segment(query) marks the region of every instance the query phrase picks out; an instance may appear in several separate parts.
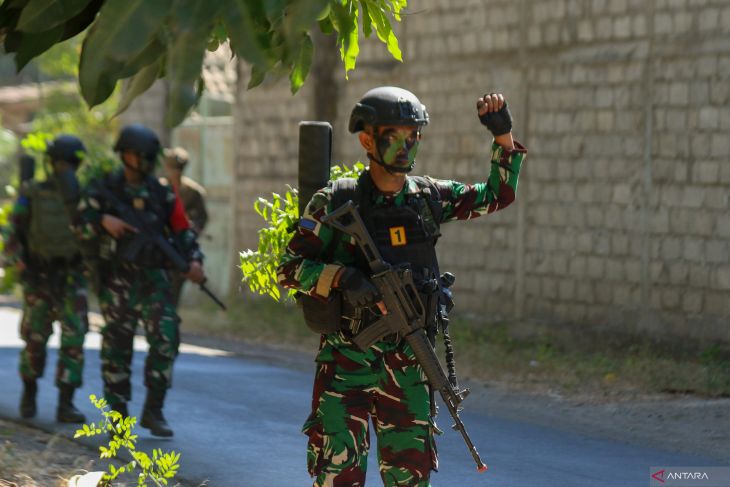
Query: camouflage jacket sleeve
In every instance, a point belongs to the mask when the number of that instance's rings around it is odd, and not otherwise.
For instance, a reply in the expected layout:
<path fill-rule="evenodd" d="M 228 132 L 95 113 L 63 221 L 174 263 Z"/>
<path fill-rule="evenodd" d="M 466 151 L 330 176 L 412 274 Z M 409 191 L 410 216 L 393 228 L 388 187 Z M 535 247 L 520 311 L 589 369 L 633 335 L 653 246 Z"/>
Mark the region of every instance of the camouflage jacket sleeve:
<path fill-rule="evenodd" d="M 27 235 L 30 223 L 30 199 L 22 193 L 14 203 L 6 226 L 2 229 L 3 249 L 4 256 L 3 261 L 6 266 L 14 265 L 18 262 L 23 260 L 24 252 L 26 251 L 27 239 Z"/>
<path fill-rule="evenodd" d="M 507 150 L 495 143 L 491 144 L 491 169 L 487 181 L 473 184 L 465 184 L 454 181 L 435 181 L 440 190 L 443 208 L 442 222 L 470 219 L 505 208 L 514 201 L 516 193 L 519 173 L 527 151 L 519 142 L 515 141 L 515 147 L 511 150 Z"/>
<path fill-rule="evenodd" d="M 324 225 L 321 220 L 331 209 L 331 186 L 317 192 L 307 206 L 296 231 L 288 244 L 277 271 L 278 281 L 283 287 L 297 289 L 314 297 L 324 299 L 329 295 L 331 283 L 337 271 L 342 266 L 335 263 L 327 263 L 322 260 L 323 254 L 330 245 L 335 237 L 334 232 L 328 225 Z"/>

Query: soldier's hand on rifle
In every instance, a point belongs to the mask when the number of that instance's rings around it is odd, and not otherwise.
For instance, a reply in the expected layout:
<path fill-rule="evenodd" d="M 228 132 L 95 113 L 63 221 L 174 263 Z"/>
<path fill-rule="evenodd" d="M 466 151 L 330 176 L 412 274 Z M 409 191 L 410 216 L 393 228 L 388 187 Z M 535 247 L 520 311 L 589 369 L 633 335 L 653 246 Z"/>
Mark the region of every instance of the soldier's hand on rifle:
<path fill-rule="evenodd" d="M 192 261 L 189 268 L 188 272 L 184 274 L 184 277 L 197 284 L 203 283 L 206 279 L 202 264 L 198 261 Z"/>
<path fill-rule="evenodd" d="M 126 231 L 137 233 L 138 229 L 119 218 L 108 214 L 103 214 L 101 223 L 103 227 L 113 238 L 117 239 L 124 235 Z"/>
<path fill-rule="evenodd" d="M 383 315 L 388 313 L 382 300 L 382 297 L 379 291 L 372 283 L 363 272 L 356 268 L 350 267 L 346 267 L 338 273 L 334 286 L 342 291 L 344 297 L 352 306 L 365 308 L 373 305 L 377 305 Z"/>
<path fill-rule="evenodd" d="M 513 148 L 513 142 L 511 134 L 512 126 L 512 118 L 507 106 L 507 102 L 501 93 L 492 93 L 485 95 L 477 100 L 476 106 L 480 122 L 493 134 L 496 143 L 509 149 Z"/>

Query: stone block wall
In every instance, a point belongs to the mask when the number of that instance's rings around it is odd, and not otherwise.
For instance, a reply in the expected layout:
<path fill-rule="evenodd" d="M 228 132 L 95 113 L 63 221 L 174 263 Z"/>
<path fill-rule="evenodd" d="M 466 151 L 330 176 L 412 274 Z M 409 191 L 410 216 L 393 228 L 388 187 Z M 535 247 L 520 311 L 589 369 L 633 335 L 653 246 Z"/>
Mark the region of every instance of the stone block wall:
<path fill-rule="evenodd" d="M 397 29 L 406 63 L 393 62 L 383 46 L 374 41 L 364 42 L 356 69 L 345 82 L 342 66 L 337 66 L 338 89 L 329 102 L 337 105 L 334 160 L 351 162 L 364 156 L 356 138 L 347 132 L 347 118 L 352 105 L 371 87 L 392 83 L 412 90 L 427 105 L 432 122 L 425 130 L 415 173 L 475 183 L 487 175 L 489 136 L 475 118 L 474 102 L 484 92 L 501 91 L 507 96 L 515 121 L 514 135 L 530 149 L 515 204 L 505 210 L 476 220 L 446 224 L 439 251 L 443 269 L 455 272 L 458 306 L 490 321 L 507 320 L 517 323 L 539 323 L 546 329 L 574 326 L 611 335 L 645 334 L 656 339 L 690 340 L 704 346 L 720 342 L 730 345 L 730 3 L 724 0 L 421 0 Z M 257 195 L 280 190 L 296 181 L 297 121 L 311 118 L 316 101 L 312 99 L 314 78 L 293 98 L 285 80 L 246 91 L 246 68 L 241 68 L 236 130 L 239 201 L 237 227 L 241 248 L 253 246 L 259 224 L 250 206 Z"/>

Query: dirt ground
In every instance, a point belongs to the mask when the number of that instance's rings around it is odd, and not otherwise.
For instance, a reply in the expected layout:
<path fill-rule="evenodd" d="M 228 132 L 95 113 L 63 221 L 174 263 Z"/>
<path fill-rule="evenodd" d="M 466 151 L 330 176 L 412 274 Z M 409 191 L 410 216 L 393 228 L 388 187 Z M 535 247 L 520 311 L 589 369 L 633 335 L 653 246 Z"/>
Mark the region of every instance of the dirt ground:
<path fill-rule="evenodd" d="M 67 485 L 67 479 L 74 475 L 97 469 L 97 453 L 64 437 L 47 433 L 13 421 L 0 419 L 0 487 L 58 487 Z"/>

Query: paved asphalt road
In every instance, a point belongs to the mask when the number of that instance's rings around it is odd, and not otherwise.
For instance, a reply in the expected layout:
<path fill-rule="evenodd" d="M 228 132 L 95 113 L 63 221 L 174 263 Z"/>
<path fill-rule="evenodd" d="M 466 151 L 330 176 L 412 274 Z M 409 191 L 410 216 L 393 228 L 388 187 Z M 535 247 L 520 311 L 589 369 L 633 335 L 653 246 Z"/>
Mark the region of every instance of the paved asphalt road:
<path fill-rule="evenodd" d="M 236 356 L 214 349 L 184 345 L 175 367 L 175 380 L 165 411 L 176 437 L 166 440 L 156 439 L 140 428 L 139 447 L 147 452 L 156 447 L 181 452 L 181 474 L 187 486 L 207 480 L 210 486 L 239 487 L 286 487 L 311 485 L 305 466 L 305 438 L 299 430 L 308 413 L 313 366 L 245 356 Z M 439 487 L 514 486 L 524 487 L 649 486 L 649 466 L 686 466 L 717 465 L 712 459 L 642 448 L 465 411 L 463 419 L 476 445 L 490 467 L 488 473 L 478 474 L 460 436 L 448 428 L 448 415 L 442 406 L 439 424 L 447 432 L 437 440 L 440 454 L 440 470 L 432 476 L 432 484 Z M 0 417 L 17 418 L 17 405 L 21 386 L 17 374 L 17 357 L 22 343 L 17 337 L 18 311 L 4 306 L 0 311 Z M 53 423 L 57 393 L 52 380 L 58 339 L 54 333 L 45 377 L 40 384 L 39 415 L 32 423 L 48 430 L 64 430 L 72 434 L 73 428 Z M 90 333 L 86 340 L 87 354 L 84 386 L 78 394 L 77 405 L 92 419 L 96 420 L 95 409 L 85 398 L 92 393 L 101 394 L 98 351 L 100 340 L 98 334 Z M 134 394 L 129 413 L 139 414 L 145 396 L 141 381 L 145 346 L 144 339 L 138 337 L 133 367 Z M 374 451 L 370 458 L 368 485 L 380 485 Z"/>

